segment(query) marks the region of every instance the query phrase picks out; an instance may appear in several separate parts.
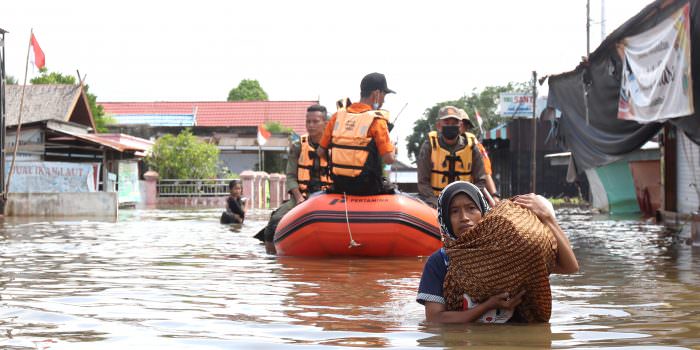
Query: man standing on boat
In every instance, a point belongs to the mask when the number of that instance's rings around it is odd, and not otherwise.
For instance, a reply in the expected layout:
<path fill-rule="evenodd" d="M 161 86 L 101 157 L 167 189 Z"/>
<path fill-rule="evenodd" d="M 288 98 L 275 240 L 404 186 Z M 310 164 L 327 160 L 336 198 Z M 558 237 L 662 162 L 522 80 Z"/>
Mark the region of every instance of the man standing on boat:
<path fill-rule="evenodd" d="M 267 254 L 276 254 L 273 240 L 276 228 L 284 215 L 297 205 L 305 201 L 310 194 L 327 188 L 331 182 L 329 175 L 328 165 L 325 159 L 319 159 L 316 150 L 323 134 L 327 119 L 327 111 L 325 107 L 317 104 L 307 108 L 306 119 L 306 135 L 301 136 L 299 142 L 292 143 L 289 148 L 288 158 L 286 170 L 286 186 L 291 198 L 283 203 L 280 207 L 273 212 L 267 226 L 264 230 L 264 240 Z"/>
<path fill-rule="evenodd" d="M 438 120 L 436 124 L 437 131 L 431 131 L 420 150 L 417 162 L 419 196 L 427 203 L 435 207 L 437 206 L 437 198 L 441 191 L 449 184 L 456 181 L 468 181 L 483 189 L 486 183 L 486 176 L 482 157 L 477 146 L 478 141 L 473 134 L 461 134 L 460 129 L 462 118 L 459 109 L 453 106 L 443 106 L 438 113 Z"/>
<path fill-rule="evenodd" d="M 330 149 L 330 165 L 333 182 L 331 191 L 335 193 L 342 193 L 354 195 L 374 195 L 384 193 L 393 193 L 393 189 L 382 176 L 383 164 L 391 164 L 395 162 L 395 147 L 391 142 L 389 136 L 389 113 L 381 109 L 386 95 L 395 92 L 388 88 L 385 76 L 379 73 L 370 73 L 363 78 L 360 85 L 361 98 L 359 103 L 353 103 L 348 106 L 341 104 L 327 125 L 318 150 L 321 157 L 326 159 Z"/>

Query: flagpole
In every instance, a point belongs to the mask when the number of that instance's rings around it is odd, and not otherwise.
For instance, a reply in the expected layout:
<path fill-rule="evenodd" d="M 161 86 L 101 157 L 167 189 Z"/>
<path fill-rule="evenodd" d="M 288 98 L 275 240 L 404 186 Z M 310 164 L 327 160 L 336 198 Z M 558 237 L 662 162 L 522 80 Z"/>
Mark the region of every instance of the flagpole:
<path fill-rule="evenodd" d="M 16 134 L 14 147 L 13 154 L 6 184 L 4 190 L 3 197 L 6 201 L 10 186 L 10 182 L 13 174 L 15 164 L 16 156 L 18 149 L 20 135 L 22 123 L 21 122 L 24 98 L 25 94 L 25 90 L 27 81 L 28 67 L 29 58 L 31 47 L 32 40 L 31 40 L 33 33 L 33 28 L 30 29 L 30 40 L 29 40 L 25 65 L 24 79 L 21 91 L 19 110 L 17 124 Z M 2 161 L 5 162 L 4 158 Z"/>
<path fill-rule="evenodd" d="M 262 155 L 261 151 L 262 147 L 259 143 L 259 153 L 258 151 L 259 159 L 259 167 L 258 171 L 262 171 L 262 158 L 261 153 Z"/>
<path fill-rule="evenodd" d="M 3 145 L 0 149 L 0 157 L 2 161 L 0 164 L 0 184 L 2 184 L 2 192 L 0 204 L 1 204 L 0 212 L 4 212 L 5 197 L 4 193 L 5 173 L 5 164 L 6 154 L 5 150 L 6 136 L 5 124 L 6 114 L 6 104 L 5 97 L 6 89 L 5 74 L 6 76 L 5 67 L 5 49 L 4 42 L 6 31 L 0 28 L 0 80 L 0 94 L 2 97 L 2 101 L 0 101 L 0 145 Z"/>

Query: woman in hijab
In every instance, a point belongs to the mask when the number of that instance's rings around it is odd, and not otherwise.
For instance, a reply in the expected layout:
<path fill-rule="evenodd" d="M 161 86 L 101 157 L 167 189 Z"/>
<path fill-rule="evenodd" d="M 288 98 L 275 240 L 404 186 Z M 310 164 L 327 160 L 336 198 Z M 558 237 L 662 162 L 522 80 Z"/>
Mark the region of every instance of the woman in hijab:
<path fill-rule="evenodd" d="M 447 311 L 443 287 L 449 262 L 444 246 L 430 256 L 426 262 L 419 286 L 417 301 L 424 305 L 427 322 L 444 323 L 490 322 L 502 323 L 508 321 L 513 314 L 513 309 L 520 304 L 525 291 L 521 291 L 515 295 L 500 293 L 492 296 L 482 303 L 476 303 L 466 295 L 463 310 L 459 311 Z M 444 241 L 454 240 L 461 234 L 480 222 L 490 208 L 481 191 L 474 185 L 468 182 L 457 181 L 444 188 L 438 199 L 438 219 Z M 578 271 L 578 265 L 568 240 L 556 222 L 551 204 L 542 197 L 532 194 L 516 196 L 513 202 L 532 211 L 555 235 L 559 249 L 556 265 L 552 272 L 563 273 L 572 273 Z"/>

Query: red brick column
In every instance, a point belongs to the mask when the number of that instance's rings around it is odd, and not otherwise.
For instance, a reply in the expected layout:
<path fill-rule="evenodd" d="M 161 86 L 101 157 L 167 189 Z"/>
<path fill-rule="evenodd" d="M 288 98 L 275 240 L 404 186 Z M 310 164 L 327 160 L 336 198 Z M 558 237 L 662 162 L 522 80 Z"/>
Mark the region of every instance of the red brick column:
<path fill-rule="evenodd" d="M 270 208 L 277 208 L 281 204 L 282 198 L 282 185 L 280 179 L 283 175 L 275 173 L 276 174 L 270 174 L 269 178 L 270 186 Z"/>
<path fill-rule="evenodd" d="M 144 173 L 145 186 L 145 203 L 147 206 L 156 205 L 158 201 L 157 198 L 157 181 L 159 177 L 158 173 L 152 170 L 150 170 Z"/>
<path fill-rule="evenodd" d="M 243 193 L 243 197 L 247 198 L 246 204 L 245 206 L 247 210 L 254 208 L 255 196 L 257 195 L 257 191 L 254 190 L 255 183 L 254 182 L 255 176 L 255 172 L 249 170 L 245 170 L 240 174 L 240 178 L 242 183 Z"/>
<path fill-rule="evenodd" d="M 259 208 L 264 209 L 264 208 L 268 208 L 267 197 L 269 177 L 268 173 L 264 172 L 259 172 L 259 185 L 260 197 Z"/>

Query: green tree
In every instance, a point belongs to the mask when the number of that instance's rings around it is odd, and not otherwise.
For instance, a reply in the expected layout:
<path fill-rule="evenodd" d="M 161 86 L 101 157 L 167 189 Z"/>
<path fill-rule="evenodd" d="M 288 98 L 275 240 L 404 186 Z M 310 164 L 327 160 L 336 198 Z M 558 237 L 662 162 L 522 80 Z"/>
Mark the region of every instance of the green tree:
<path fill-rule="evenodd" d="M 62 73 L 54 72 L 49 72 L 47 68 L 43 66 L 40 70 L 41 75 L 30 79 L 30 83 L 35 85 L 44 84 L 63 84 L 76 85 L 76 77 L 69 75 L 63 75 Z"/>
<path fill-rule="evenodd" d="M 7 75 L 5 79 L 7 85 L 16 85 L 18 84 L 17 80 L 14 76 L 8 75 Z"/>
<path fill-rule="evenodd" d="M 146 163 L 153 169 L 158 172 L 161 178 L 166 179 L 208 179 L 217 177 L 219 151 L 216 145 L 204 142 L 200 140 L 187 128 L 176 136 L 168 134 L 158 139 L 153 147 L 151 154 L 146 159 Z"/>
<path fill-rule="evenodd" d="M 290 134 L 293 133 L 293 129 L 284 125 L 278 121 L 269 121 L 264 124 L 266 129 L 270 132 L 273 133 L 286 133 Z"/>
<path fill-rule="evenodd" d="M 270 151 L 272 152 L 264 152 L 264 171 L 271 173 L 283 173 L 286 171 L 287 155 L 285 152 Z M 284 125 L 278 121 L 269 121 L 265 123 L 266 129 L 272 133 L 277 134 L 286 134 L 290 135 L 294 132 L 292 128 Z"/>
<path fill-rule="evenodd" d="M 89 85 L 84 85 L 85 90 L 89 105 L 95 121 L 97 132 L 107 132 L 107 125 L 115 123 L 115 120 L 109 116 L 105 114 L 102 106 L 96 103 L 97 96 L 89 92 Z M 76 84 L 76 78 L 71 75 L 66 75 L 56 72 L 49 72 L 47 68 L 43 66 L 40 70 L 41 75 L 30 80 L 30 83 L 35 85 L 42 84 L 67 84 L 72 85 Z"/>
<path fill-rule="evenodd" d="M 420 148 L 426 139 L 429 132 L 435 129 L 435 125 L 439 109 L 444 106 L 449 105 L 464 109 L 469 115 L 472 122 L 476 126 L 475 110 L 478 110 L 483 122 L 483 128 L 485 131 L 494 128 L 506 119 L 496 114 L 500 93 L 505 92 L 521 92 L 528 91 L 529 87 L 529 83 L 509 83 L 505 86 L 489 86 L 480 91 L 473 90 L 471 95 L 466 95 L 454 100 L 440 102 L 425 110 L 423 118 L 416 120 L 414 126 L 413 133 L 406 138 L 409 156 L 413 159 L 417 158 Z M 478 127 L 471 131 L 478 135 Z"/>
<path fill-rule="evenodd" d="M 262 88 L 257 80 L 243 79 L 236 88 L 231 89 L 228 95 L 227 101 L 268 101 L 268 95 Z"/>

